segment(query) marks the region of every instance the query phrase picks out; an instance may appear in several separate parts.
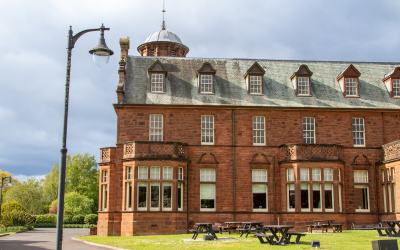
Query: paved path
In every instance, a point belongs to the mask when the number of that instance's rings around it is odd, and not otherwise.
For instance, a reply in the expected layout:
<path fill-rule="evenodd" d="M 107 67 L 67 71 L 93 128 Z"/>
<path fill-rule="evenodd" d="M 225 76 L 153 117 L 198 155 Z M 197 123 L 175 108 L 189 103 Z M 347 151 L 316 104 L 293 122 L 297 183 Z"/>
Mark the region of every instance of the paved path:
<path fill-rule="evenodd" d="M 56 228 L 39 228 L 33 230 L 21 233 L 14 234 L 2 237 L 0 237 L 0 250 L 54 250 L 56 245 Z M 80 236 L 89 234 L 89 229 L 73 228 L 63 228 L 63 250 L 85 250 L 106 249 L 93 246 L 77 241 L 71 240 L 72 237 Z"/>

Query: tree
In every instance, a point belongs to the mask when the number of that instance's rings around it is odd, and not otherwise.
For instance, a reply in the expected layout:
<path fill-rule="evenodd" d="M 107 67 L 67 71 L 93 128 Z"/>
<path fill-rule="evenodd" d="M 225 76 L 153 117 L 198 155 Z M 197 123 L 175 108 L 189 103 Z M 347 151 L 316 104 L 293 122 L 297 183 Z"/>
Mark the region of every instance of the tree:
<path fill-rule="evenodd" d="M 49 174 L 46 175 L 44 180 L 43 181 L 43 201 L 46 205 L 50 205 L 54 200 L 58 198 L 58 193 L 59 173 L 59 164 L 55 163 L 52 168 Z"/>
<path fill-rule="evenodd" d="M 93 200 L 77 192 L 70 192 L 65 195 L 64 202 L 64 212 L 68 214 L 77 215 L 85 215 L 90 214 L 92 213 L 92 209 L 94 202 Z M 52 202 L 52 208 L 58 205 L 58 200 L 56 200 Z"/>
<path fill-rule="evenodd" d="M 97 164 L 94 157 L 86 153 L 85 155 L 78 154 L 72 157 L 67 158 L 66 179 L 66 193 L 76 192 L 85 196 L 94 201 L 93 202 L 91 209 L 96 212 L 98 208 L 98 196 L 99 192 L 98 190 L 99 186 Z"/>
<path fill-rule="evenodd" d="M 29 178 L 21 183 L 17 183 L 12 186 L 6 193 L 5 200 L 9 202 L 12 201 L 17 201 L 27 209 L 30 214 L 39 214 L 43 213 L 44 207 L 42 196 L 42 187 L 40 182 L 34 178 Z"/>
<path fill-rule="evenodd" d="M 8 182 L 9 179 L 7 178 L 7 179 L 3 181 L 3 186 L 4 190 L 3 191 L 3 195 L 4 195 L 6 191 L 7 193 L 8 188 L 12 186 L 13 184 L 18 183 L 20 182 L 17 179 L 11 178 L 12 179 L 12 183 L 10 185 Z M 5 177 L 9 177 L 13 175 L 12 174 L 8 172 L 4 171 L 3 172 L 0 168 L 0 178 Z M 1 184 L 1 178 L 0 180 L 0 186 Z M 0 187 L 1 189 L 1 185 Z"/>

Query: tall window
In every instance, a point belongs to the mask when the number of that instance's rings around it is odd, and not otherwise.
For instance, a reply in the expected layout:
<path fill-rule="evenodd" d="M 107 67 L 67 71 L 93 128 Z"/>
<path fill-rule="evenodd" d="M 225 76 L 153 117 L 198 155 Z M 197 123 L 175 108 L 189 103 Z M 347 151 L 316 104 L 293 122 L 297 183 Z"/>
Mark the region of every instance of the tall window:
<path fill-rule="evenodd" d="M 301 210 L 304 211 L 309 211 L 310 208 L 309 203 L 309 184 L 307 183 L 301 183 L 300 185 L 301 193 L 300 191 L 301 199 Z"/>
<path fill-rule="evenodd" d="M 125 200 L 126 210 L 131 210 L 132 206 L 132 181 L 131 183 L 132 177 L 132 167 L 126 167 L 126 179 L 127 181 L 125 183 L 125 193 L 126 195 Z"/>
<path fill-rule="evenodd" d="M 184 168 L 180 167 L 178 169 L 178 180 L 183 180 L 183 169 Z"/>
<path fill-rule="evenodd" d="M 317 183 L 313 183 L 312 188 L 313 186 L 313 191 L 312 195 L 313 199 L 313 211 L 315 212 L 322 211 L 321 202 L 322 198 L 321 197 L 321 184 Z"/>
<path fill-rule="evenodd" d="M 314 144 L 315 142 L 315 121 L 314 117 L 303 117 L 303 143 L 308 144 Z"/>
<path fill-rule="evenodd" d="M 139 182 L 138 185 L 138 210 L 147 210 L 147 182 Z"/>
<path fill-rule="evenodd" d="M 131 180 L 132 178 L 132 167 L 126 167 L 126 178 L 127 180 Z"/>
<path fill-rule="evenodd" d="M 215 210 L 215 183 L 209 183 L 211 182 L 215 182 L 215 169 L 200 169 L 200 206 L 201 210 Z M 201 183 L 203 182 L 208 182 L 206 183 Z"/>
<path fill-rule="evenodd" d="M 295 191 L 294 184 L 292 183 L 288 183 L 287 186 L 287 210 L 290 211 L 294 211 L 295 209 Z M 290 182 L 294 181 L 294 169 L 292 168 L 288 168 L 286 169 L 287 181 Z"/>
<path fill-rule="evenodd" d="M 346 78 L 345 80 L 346 96 L 358 96 L 358 92 L 357 79 L 355 78 Z"/>
<path fill-rule="evenodd" d="M 395 79 L 391 82 L 393 82 L 393 97 L 400 97 L 400 80 L 396 79 Z"/>
<path fill-rule="evenodd" d="M 178 204 L 178 210 L 181 210 L 179 211 L 183 210 L 183 183 L 180 183 L 179 181 L 178 186 L 177 194 Z"/>
<path fill-rule="evenodd" d="M 265 145 L 265 117 L 263 116 L 253 116 L 253 145 Z"/>
<path fill-rule="evenodd" d="M 310 94 L 309 77 L 298 77 L 298 95 L 310 95 Z"/>
<path fill-rule="evenodd" d="M 150 209 L 153 210 L 159 210 L 160 206 L 160 183 L 158 182 L 151 182 L 150 185 L 150 196 L 151 204 Z"/>
<path fill-rule="evenodd" d="M 262 184 L 259 182 L 267 182 L 267 170 L 263 169 L 253 169 L 252 172 L 252 179 L 253 183 L 252 187 L 253 199 L 253 210 L 256 211 L 266 211 L 267 209 L 267 184 Z"/>
<path fill-rule="evenodd" d="M 138 169 L 139 167 L 138 174 L 138 179 L 148 179 L 148 173 L 147 166 L 139 166 Z"/>
<path fill-rule="evenodd" d="M 356 212 L 364 212 L 369 211 L 369 185 L 355 185 L 355 190 L 354 192 Z M 368 183 L 368 171 L 364 170 L 358 170 L 354 171 L 354 183 Z"/>
<path fill-rule="evenodd" d="M 162 74 L 153 73 L 152 75 L 151 73 L 151 92 L 163 92 L 163 85 L 164 75 Z"/>
<path fill-rule="evenodd" d="M 249 76 L 250 78 L 250 94 L 262 94 L 262 76 Z"/>
<path fill-rule="evenodd" d="M 161 114 L 151 114 L 150 117 L 150 139 L 148 140 L 153 141 L 162 141 L 163 139 L 163 115 Z"/>
<path fill-rule="evenodd" d="M 325 211 L 332 210 L 333 212 L 333 184 L 331 183 L 326 183 L 324 184 L 325 202 Z"/>
<path fill-rule="evenodd" d="M 163 185 L 163 210 L 171 210 L 172 208 L 172 182 L 164 182 Z"/>
<path fill-rule="evenodd" d="M 107 170 L 103 170 L 102 173 L 102 186 L 101 184 L 102 190 L 102 209 L 103 211 L 107 211 L 108 207 L 107 204 L 108 206 L 108 172 Z"/>
<path fill-rule="evenodd" d="M 353 142 L 354 146 L 365 146 L 365 131 L 364 122 L 364 118 L 354 118 L 352 119 L 353 129 Z"/>
<path fill-rule="evenodd" d="M 213 93 L 213 75 L 200 75 L 200 79 L 201 83 L 200 82 L 201 88 L 201 93 Z"/>
<path fill-rule="evenodd" d="M 172 179 L 173 174 L 172 171 L 172 167 L 163 167 L 163 179 Z"/>
<path fill-rule="evenodd" d="M 206 145 L 213 145 L 214 143 L 214 116 L 212 115 L 202 115 L 201 118 L 201 144 Z"/>

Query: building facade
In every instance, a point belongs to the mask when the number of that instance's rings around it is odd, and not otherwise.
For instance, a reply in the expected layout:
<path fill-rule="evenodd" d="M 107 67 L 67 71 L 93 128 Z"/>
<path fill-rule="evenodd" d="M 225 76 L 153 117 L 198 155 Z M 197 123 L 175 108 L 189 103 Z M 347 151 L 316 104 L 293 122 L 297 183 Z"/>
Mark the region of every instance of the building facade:
<path fill-rule="evenodd" d="M 378 223 L 383 219 L 399 219 L 397 178 L 400 182 L 400 63 L 379 63 L 227 59 L 186 58 L 188 49 L 176 35 L 163 29 L 151 35 L 138 49 L 141 56 L 128 56 L 129 38 L 120 39 L 121 49 L 117 103 L 113 104 L 117 117 L 117 141 L 115 147 L 101 148 L 100 170 L 98 235 L 133 235 L 186 233 L 198 222 L 209 222 L 218 225 L 228 221 L 262 221 L 267 224 L 293 224 L 297 230 L 305 230 L 305 224 L 315 219 L 333 219 L 344 224 L 344 228 L 350 228 L 351 223 L 360 224 Z"/>

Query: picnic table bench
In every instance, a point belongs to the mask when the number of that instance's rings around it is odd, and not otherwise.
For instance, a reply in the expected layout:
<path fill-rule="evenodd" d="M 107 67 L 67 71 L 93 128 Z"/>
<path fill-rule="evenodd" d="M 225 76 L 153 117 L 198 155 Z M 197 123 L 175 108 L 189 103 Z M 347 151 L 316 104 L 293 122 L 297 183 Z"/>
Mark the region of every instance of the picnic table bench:
<path fill-rule="evenodd" d="M 248 234 L 253 233 L 264 233 L 269 230 L 263 228 L 262 223 L 264 222 L 243 222 L 244 225 L 243 228 L 238 229 L 239 233 L 240 231 L 240 238 L 245 232 L 246 234 L 245 238 L 247 238 Z"/>
<path fill-rule="evenodd" d="M 353 222 L 351 225 L 351 230 L 373 230 L 377 227 L 382 227 L 382 223 L 375 224 L 371 224 L 355 225 Z"/>
<path fill-rule="evenodd" d="M 313 228 L 314 230 L 317 229 L 322 231 L 322 233 L 323 233 L 325 229 L 325 232 L 328 232 L 328 229 L 332 229 L 334 234 L 335 233 L 338 232 L 342 232 L 342 228 L 343 224 L 342 223 L 334 222 L 334 220 L 313 220 L 314 224 L 308 224 L 304 225 L 307 227 L 309 233 L 312 233 Z"/>
<path fill-rule="evenodd" d="M 289 233 L 291 232 L 287 233 L 287 241 L 291 244 L 299 244 L 300 239 L 302 236 L 306 236 L 306 234 L 298 233 Z M 294 242 L 290 242 L 291 236 L 292 236 L 294 235 L 296 236 L 296 240 Z"/>
<path fill-rule="evenodd" d="M 382 236 L 390 237 L 391 234 L 392 236 L 393 232 L 391 227 L 376 227 L 373 229 L 376 229 L 380 237 L 381 236 L 384 237 Z M 385 233 L 381 232 L 384 231 L 385 231 Z"/>
<path fill-rule="evenodd" d="M 221 234 L 225 231 L 229 233 L 227 234 L 230 234 L 231 230 L 235 230 L 240 226 L 236 226 L 242 224 L 242 222 L 225 222 L 226 226 L 218 226 L 219 230 Z"/>
<path fill-rule="evenodd" d="M 199 233 L 207 233 L 209 236 L 210 234 L 212 235 L 214 239 L 218 239 L 216 235 L 215 236 L 215 231 L 213 230 L 212 225 L 211 223 L 196 223 L 197 227 L 196 229 L 192 229 L 188 231 L 192 233 L 193 233 L 192 239 L 195 241 Z"/>
<path fill-rule="evenodd" d="M 389 227 L 378 227 L 374 228 L 378 231 L 379 236 L 396 237 L 400 237 L 400 220 L 383 220 L 382 223 L 386 223 Z M 383 235 L 382 230 L 385 230 L 386 234 L 384 234 Z M 397 227 L 399 229 L 396 229 L 396 225 Z"/>
<path fill-rule="evenodd" d="M 270 234 L 254 234 L 254 236 L 256 236 L 259 240 L 261 244 L 269 243 L 270 245 L 274 245 L 274 241 L 272 240 L 276 237 L 274 235 Z M 266 238 L 267 241 L 263 241 L 265 240 L 262 238 Z"/>

